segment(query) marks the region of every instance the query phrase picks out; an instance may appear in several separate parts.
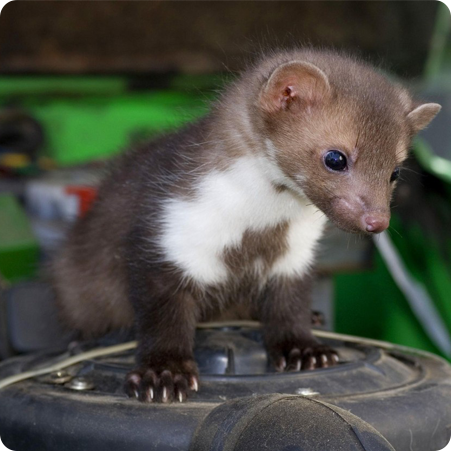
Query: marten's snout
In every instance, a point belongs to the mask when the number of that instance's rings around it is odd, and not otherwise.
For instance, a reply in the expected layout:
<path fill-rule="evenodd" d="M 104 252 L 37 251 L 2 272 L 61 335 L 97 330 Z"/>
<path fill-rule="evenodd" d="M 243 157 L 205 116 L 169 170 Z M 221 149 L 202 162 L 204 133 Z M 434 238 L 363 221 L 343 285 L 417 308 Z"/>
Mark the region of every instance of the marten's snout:
<path fill-rule="evenodd" d="M 358 233 L 363 232 L 373 234 L 381 233 L 389 227 L 390 217 L 390 210 L 381 206 L 381 203 L 375 205 L 366 198 L 358 195 L 354 196 L 347 195 L 333 200 L 330 208 L 327 213 L 330 219 L 334 221 L 339 227 L 348 232 Z"/>
<path fill-rule="evenodd" d="M 374 213 L 364 214 L 362 220 L 364 230 L 370 233 L 380 233 L 388 228 L 390 218 L 389 214 L 376 212 Z"/>

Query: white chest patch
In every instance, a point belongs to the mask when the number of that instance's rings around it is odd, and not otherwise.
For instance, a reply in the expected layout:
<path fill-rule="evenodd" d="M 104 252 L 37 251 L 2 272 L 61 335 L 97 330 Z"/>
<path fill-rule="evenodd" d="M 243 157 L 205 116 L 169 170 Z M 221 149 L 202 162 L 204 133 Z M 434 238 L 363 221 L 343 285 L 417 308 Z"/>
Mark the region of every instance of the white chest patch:
<path fill-rule="evenodd" d="M 182 269 L 186 275 L 199 283 L 208 285 L 224 282 L 228 279 L 228 270 L 222 258 L 224 251 L 228 248 L 239 246 L 245 231 L 261 231 L 285 221 L 289 222 L 288 238 L 289 250 L 272 266 L 271 275 L 290 275 L 303 272 L 312 261 L 315 244 L 320 237 L 326 220 L 323 214 L 306 199 L 294 195 L 288 191 L 277 192 L 271 182 L 275 171 L 271 164 L 263 158 L 253 157 L 242 157 L 225 171 L 213 171 L 200 180 L 195 198 L 191 200 L 175 199 L 170 200 L 164 205 L 163 224 L 163 233 L 160 244 L 168 260 L 172 262 Z"/>

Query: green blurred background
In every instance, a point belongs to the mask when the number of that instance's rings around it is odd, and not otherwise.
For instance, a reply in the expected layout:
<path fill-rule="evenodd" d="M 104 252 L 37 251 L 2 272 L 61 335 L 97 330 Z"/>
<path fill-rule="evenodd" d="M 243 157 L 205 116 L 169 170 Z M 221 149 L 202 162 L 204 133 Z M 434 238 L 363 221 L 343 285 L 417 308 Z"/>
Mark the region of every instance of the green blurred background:
<path fill-rule="evenodd" d="M 0 274 L 4 288 L 19 281 L 36 277 L 43 250 L 30 221 L 30 211 L 25 201 L 27 184 L 56 170 L 97 167 L 122 150 L 160 133 L 170 131 L 205 114 L 220 87 L 226 84 L 252 59 L 264 50 L 308 44 L 331 47 L 355 53 L 389 71 L 427 98 L 439 101 L 449 108 L 451 88 L 450 14 L 441 2 L 419 1 L 333 2 L 32 2 L 23 1 L 6 4 L 0 17 Z M 410 275 L 426 289 L 447 330 L 451 332 L 451 169 L 451 140 L 447 114 L 444 118 L 416 141 L 394 201 L 395 206 L 389 237 Z M 394 280 L 381 254 L 373 248 L 371 260 L 348 270 L 338 265 L 332 275 L 334 290 L 333 329 L 338 332 L 380 339 L 445 354 L 434 342 Z"/>

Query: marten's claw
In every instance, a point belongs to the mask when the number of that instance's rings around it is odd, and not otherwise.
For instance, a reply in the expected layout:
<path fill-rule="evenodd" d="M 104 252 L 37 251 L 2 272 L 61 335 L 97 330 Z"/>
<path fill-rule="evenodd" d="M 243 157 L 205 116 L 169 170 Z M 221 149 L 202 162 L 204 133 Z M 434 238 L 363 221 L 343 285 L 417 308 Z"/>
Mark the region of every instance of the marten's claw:
<path fill-rule="evenodd" d="M 336 365 L 339 361 L 339 356 L 335 350 L 325 345 L 310 342 L 308 345 L 288 346 L 284 345 L 275 347 L 275 352 L 270 352 L 270 353 L 275 365 L 275 369 L 280 372 L 287 371 L 292 371 L 311 370 L 319 368 L 325 368 Z"/>
<path fill-rule="evenodd" d="M 162 403 L 181 402 L 185 402 L 191 391 L 198 391 L 198 379 L 197 372 L 186 371 L 186 368 L 180 368 L 180 372 L 175 367 L 172 371 L 168 369 L 160 370 L 149 368 L 145 369 L 141 368 L 131 372 L 126 376 L 125 387 L 125 392 L 129 397 L 136 398 L 142 402 L 158 402 Z"/>
<path fill-rule="evenodd" d="M 336 365 L 339 360 L 338 354 L 330 347 L 322 345 L 312 346 L 304 348 L 293 348 L 288 354 L 286 361 L 285 371 L 291 371 L 310 370 L 318 368 L 325 368 Z"/>

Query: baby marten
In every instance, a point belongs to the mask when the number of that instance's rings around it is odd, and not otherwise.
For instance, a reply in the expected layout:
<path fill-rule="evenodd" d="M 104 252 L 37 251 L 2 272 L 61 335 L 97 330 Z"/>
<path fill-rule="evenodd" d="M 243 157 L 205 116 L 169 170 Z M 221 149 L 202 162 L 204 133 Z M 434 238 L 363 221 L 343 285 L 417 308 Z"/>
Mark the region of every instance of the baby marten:
<path fill-rule="evenodd" d="M 53 278 L 63 319 L 72 328 L 88 336 L 135 324 L 138 342 L 136 368 L 125 378 L 126 393 L 146 402 L 184 401 L 191 391 L 198 389 L 198 370 L 192 354 L 196 323 L 237 307 L 262 322 L 265 345 L 272 361 L 278 371 L 296 371 L 334 365 L 339 360 L 334 350 L 320 343 L 310 331 L 310 269 L 327 217 L 344 231 L 370 234 L 384 231 L 389 225 L 391 196 L 413 135 L 428 125 L 441 108 L 438 104 L 414 102 L 406 89 L 392 82 L 366 64 L 333 52 L 308 49 L 276 53 L 262 59 L 228 87 L 203 120 L 182 130 L 124 154 L 100 187 L 99 195 L 89 213 L 75 224 L 65 245 L 53 263 Z"/>

